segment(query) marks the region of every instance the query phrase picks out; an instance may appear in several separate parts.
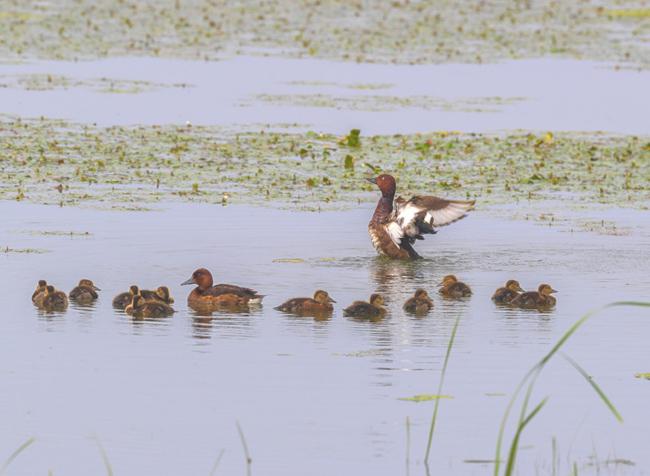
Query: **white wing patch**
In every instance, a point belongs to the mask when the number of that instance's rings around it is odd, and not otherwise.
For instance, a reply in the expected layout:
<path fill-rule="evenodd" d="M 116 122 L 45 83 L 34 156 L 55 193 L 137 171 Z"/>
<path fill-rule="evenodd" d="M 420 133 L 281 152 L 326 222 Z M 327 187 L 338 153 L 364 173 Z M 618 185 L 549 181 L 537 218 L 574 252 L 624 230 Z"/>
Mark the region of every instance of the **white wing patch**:
<path fill-rule="evenodd" d="M 387 231 L 391 239 L 396 246 L 400 248 L 401 240 L 404 235 L 404 231 L 396 221 L 392 221 L 385 225 Z"/>
<path fill-rule="evenodd" d="M 468 202 L 451 202 L 448 206 L 439 210 L 428 210 L 424 217 L 423 221 L 433 227 L 445 226 L 454 222 L 462 218 L 472 209 L 473 205 Z"/>

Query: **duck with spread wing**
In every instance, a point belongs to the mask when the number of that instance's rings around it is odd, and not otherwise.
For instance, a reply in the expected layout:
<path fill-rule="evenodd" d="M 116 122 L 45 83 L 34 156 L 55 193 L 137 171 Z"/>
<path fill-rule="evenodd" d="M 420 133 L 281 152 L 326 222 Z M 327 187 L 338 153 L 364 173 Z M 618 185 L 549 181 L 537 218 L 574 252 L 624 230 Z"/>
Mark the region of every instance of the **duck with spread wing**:
<path fill-rule="evenodd" d="M 436 228 L 448 225 L 465 217 L 474 207 L 475 201 L 448 200 L 432 196 L 415 196 L 410 199 L 406 200 L 398 196 L 395 200 L 396 182 L 394 176 L 383 174 L 375 178 L 366 179 L 378 186 L 382 194 L 368 227 L 369 232 L 373 245 L 379 254 L 397 259 L 416 259 L 421 258 L 412 246 L 416 240 L 424 239 L 423 235 L 436 233 Z"/>

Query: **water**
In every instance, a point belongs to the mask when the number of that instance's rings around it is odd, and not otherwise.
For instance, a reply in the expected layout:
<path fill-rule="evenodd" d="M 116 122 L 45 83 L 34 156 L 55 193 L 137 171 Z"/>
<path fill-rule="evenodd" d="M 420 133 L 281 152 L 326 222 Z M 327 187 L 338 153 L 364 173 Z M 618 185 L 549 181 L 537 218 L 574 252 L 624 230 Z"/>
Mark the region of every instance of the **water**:
<path fill-rule="evenodd" d="M 422 461 L 433 403 L 411 403 L 398 398 L 435 392 L 449 335 L 457 315 L 461 321 L 443 392 L 454 397 L 442 401 L 431 461 L 431 474 L 487 474 L 491 466 L 470 461 L 492 459 L 499 422 L 510 394 L 525 372 L 583 312 L 616 299 L 649 299 L 650 233 L 646 212 L 608 209 L 601 213 L 631 227 L 629 236 L 606 236 L 499 218 L 496 213 L 478 212 L 418 244 L 418 251 L 428 259 L 415 263 L 388 262 L 374 256 L 365 227 L 372 208 L 367 205 L 345 212 L 301 213 L 253 207 L 164 204 L 155 212 L 115 212 L 0 202 L 0 246 L 49 250 L 42 254 L 0 253 L 0 288 L 5 311 L 0 322 L 0 461 L 32 434 L 38 440 L 9 467 L 11 475 L 54 474 L 83 475 L 104 473 L 94 436 L 104 445 L 116 475 L 208 474 L 221 449 L 225 450 L 217 474 L 245 474 L 245 461 L 235 422 L 241 423 L 251 454 L 253 475 L 426 474 Z M 647 474 L 650 463 L 646 445 L 650 415 L 646 410 L 650 383 L 634 378 L 634 373 L 650 371 L 647 337 L 650 333 L 650 312 L 620 308 L 596 317 L 571 340 L 565 351 L 587 369 L 621 411 L 626 422 L 618 424 L 581 376 L 559 357 L 543 374 L 532 402 L 550 395 L 549 403 L 524 434 L 519 464 L 520 474 L 551 474 L 551 437 L 556 436 L 563 474 L 574 460 L 585 474 L 597 472 L 589 463 L 595 457 L 602 474 Z M 211 269 L 216 281 L 251 286 L 266 295 L 264 307 L 246 314 L 217 313 L 210 317 L 195 315 L 184 303 L 190 289 L 179 285 L 200 265 Z M 111 298 L 134 282 L 146 288 L 170 285 L 177 313 L 166 320 L 135 322 L 111 307 Z M 67 292 L 83 277 L 91 278 L 103 290 L 94 309 L 71 308 L 64 314 L 42 315 L 31 305 L 30 296 L 37 279 L 44 278 Z M 489 299 L 493 291 L 511 277 L 532 289 L 544 280 L 559 290 L 557 311 L 545 314 L 496 308 Z M 287 298 L 310 295 L 321 287 L 338 301 L 331 320 L 290 317 L 271 309 Z M 343 318 L 341 308 L 376 291 L 384 293 L 391 309 L 386 319 L 375 324 Z M 473 287 L 474 295 L 467 301 L 443 301 L 435 292 L 435 284 L 447 273 L 455 273 Z M 434 294 L 435 310 L 423 319 L 403 314 L 401 303 L 420 285 Z M 410 467 L 406 465 L 406 417 L 411 421 Z M 44 231 L 90 232 L 88 236 L 43 236 Z M 637 466 L 601 465 L 617 457 L 633 461 Z M 301 263 L 273 262 L 283 258 L 301 258 Z"/>
<path fill-rule="evenodd" d="M 166 84 L 187 83 L 187 88 L 156 88 L 137 94 L 110 94 L 83 87 L 45 91 L 0 88 L 1 113 L 32 117 L 43 116 L 104 125 L 127 124 L 183 124 L 187 122 L 241 127 L 263 124 L 296 123 L 319 132 L 346 133 L 353 128 L 361 128 L 364 134 L 389 134 L 455 130 L 469 132 L 490 132 L 506 130 L 602 131 L 646 135 L 650 96 L 646 93 L 650 71 L 613 70 L 609 64 L 583 61 L 548 59 L 523 60 L 481 65 L 446 64 L 442 65 L 402 65 L 358 64 L 320 60 L 249 57 L 236 57 L 217 62 L 186 61 L 148 58 L 116 58 L 80 62 L 42 61 L 20 64 L 0 64 L 0 83 L 14 75 L 46 74 L 59 75 L 83 81 L 105 78 L 147 81 Z M 336 108 L 300 107 L 290 103 L 266 103 L 255 98 L 264 95 L 329 95 L 342 98 L 378 96 L 376 106 L 383 106 L 381 97 L 409 98 L 419 96 L 437 98 L 452 103 L 474 98 L 518 98 L 516 102 L 495 106 L 480 106 L 483 112 L 441 108 L 395 107 L 388 111 L 352 110 L 343 103 Z M 349 84 L 386 85 L 382 89 L 355 90 L 344 86 Z"/>

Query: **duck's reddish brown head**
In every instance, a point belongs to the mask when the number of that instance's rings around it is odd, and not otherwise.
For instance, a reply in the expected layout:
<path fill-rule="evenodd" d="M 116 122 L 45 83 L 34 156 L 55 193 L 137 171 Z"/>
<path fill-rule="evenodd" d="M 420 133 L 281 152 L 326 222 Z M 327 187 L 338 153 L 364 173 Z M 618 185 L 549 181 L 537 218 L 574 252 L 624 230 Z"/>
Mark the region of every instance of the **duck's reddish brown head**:
<path fill-rule="evenodd" d="M 381 191 L 383 196 L 394 196 L 396 189 L 396 182 L 394 177 L 388 174 L 382 174 L 375 178 L 371 178 L 367 179 L 370 183 L 376 184 Z"/>
<path fill-rule="evenodd" d="M 204 268 L 200 268 L 193 272 L 192 277 L 181 284 L 182 285 L 190 285 L 194 284 L 198 286 L 198 288 L 202 290 L 206 290 L 213 286 L 213 278 L 211 274 L 208 270 Z"/>

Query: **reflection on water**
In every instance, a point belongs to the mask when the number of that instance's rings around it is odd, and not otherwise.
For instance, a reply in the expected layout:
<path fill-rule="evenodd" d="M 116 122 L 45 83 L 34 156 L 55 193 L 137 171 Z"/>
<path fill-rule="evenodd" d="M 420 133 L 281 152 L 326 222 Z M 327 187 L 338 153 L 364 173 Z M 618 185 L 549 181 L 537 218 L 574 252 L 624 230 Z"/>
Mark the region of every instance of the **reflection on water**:
<path fill-rule="evenodd" d="M 399 399 L 435 391 L 451 330 L 458 316 L 460 324 L 443 392 L 454 398 L 441 402 L 439 432 L 435 441 L 434 474 L 483 474 L 485 468 L 462 461 L 489 459 L 506 399 L 489 396 L 509 394 L 524 373 L 584 310 L 616 299 L 646 299 L 650 285 L 649 226 L 627 236 L 568 234 L 526 223 L 502 221 L 478 212 L 420 245 L 425 259 L 407 264 L 375 257 L 365 230 L 370 207 L 348 212 L 302 213 L 230 206 L 169 205 L 159 213 L 124 213 L 0 203 L 0 244 L 50 250 L 49 254 L 0 255 L 0 286 L 6 311 L 0 323 L 0 417 L 10 430 L 0 434 L 0 448 L 9 451 L 33 433 L 39 435 L 39 444 L 14 463 L 16 474 L 46 474 L 51 463 L 56 474 L 95 474 L 97 453 L 77 442 L 87 433 L 98 434 L 120 474 L 207 474 L 219 448 L 227 449 L 219 470 L 228 475 L 241 471 L 241 444 L 233 422 L 240 419 L 260 474 L 400 474 L 403 470 L 405 418 L 411 418 L 412 473 L 421 474 L 421 461 L 432 405 Z M 573 338 L 567 350 L 606 389 L 624 415 L 634 416 L 635 425 L 616 426 L 575 370 L 558 362 L 539 383 L 542 395 L 552 395 L 553 405 L 544 409 L 544 421 L 529 429 L 521 469 L 547 459 L 546 444 L 554 434 L 565 452 L 571 444 L 572 458 L 583 461 L 597 444 L 604 455 L 615 444 L 642 469 L 650 466 L 643 442 L 650 415 L 644 410 L 650 386 L 632 376 L 645 369 L 650 320 L 637 318 L 639 313 L 622 309 L 607 318 L 595 319 Z M 171 285 L 177 312 L 168 318 L 136 320 L 112 307 L 110 298 L 132 283 L 180 283 L 191 269 L 209 266 L 222 281 L 253 287 L 266 295 L 263 306 L 243 312 L 195 312 L 186 307 L 187 289 Z M 100 298 L 92 307 L 72 305 L 65 313 L 45 313 L 34 308 L 29 298 L 36 280 L 42 277 L 68 287 L 82 274 L 102 283 Z M 557 309 L 544 313 L 496 306 L 489 298 L 508 279 L 517 279 L 528 290 L 547 280 L 559 289 Z M 314 289 L 325 289 L 338 301 L 331 316 L 324 319 L 286 314 L 272 308 L 293 296 L 312 296 Z M 341 310 L 355 300 L 364 300 L 377 291 L 386 297 L 387 316 L 376 322 L 343 318 Z M 474 289 L 472 298 L 448 301 L 437 293 L 437 283 L 446 274 L 456 274 Z M 404 314 L 402 304 L 419 287 L 426 289 L 435 303 L 431 313 L 421 317 Z M 81 241 L 35 233 L 17 235 L 10 230 L 72 229 L 81 221 L 92 235 Z M 273 261 L 288 252 L 288 237 L 298 237 L 289 248 L 300 263 Z M 256 222 L 256 235 L 240 233 L 252 222 Z M 631 222 L 644 223 L 645 215 L 629 213 Z M 201 239 L 185 231 L 201 228 Z"/>

